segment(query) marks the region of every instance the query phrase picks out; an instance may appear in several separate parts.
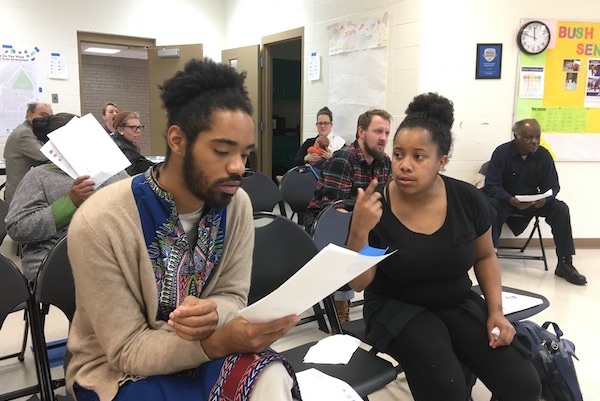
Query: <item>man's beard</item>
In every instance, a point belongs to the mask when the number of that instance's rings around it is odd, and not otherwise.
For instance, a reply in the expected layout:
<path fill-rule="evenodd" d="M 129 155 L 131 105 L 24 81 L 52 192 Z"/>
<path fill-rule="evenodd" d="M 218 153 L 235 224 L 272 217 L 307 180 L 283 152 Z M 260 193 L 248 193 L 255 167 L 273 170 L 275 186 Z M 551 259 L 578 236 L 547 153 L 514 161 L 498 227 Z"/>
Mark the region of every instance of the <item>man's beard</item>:
<path fill-rule="evenodd" d="M 368 145 L 366 141 L 364 143 L 365 152 L 375 159 L 378 160 L 382 159 L 384 156 L 384 151 L 380 151 L 375 148 Z"/>
<path fill-rule="evenodd" d="M 217 180 L 210 184 L 204 171 L 196 162 L 189 147 L 186 151 L 183 162 L 183 166 L 184 182 L 189 191 L 193 193 L 196 197 L 212 207 L 219 209 L 227 206 L 230 202 L 233 196 L 220 190 L 220 184 L 230 181 L 241 181 L 240 175 L 231 175 L 226 178 Z"/>

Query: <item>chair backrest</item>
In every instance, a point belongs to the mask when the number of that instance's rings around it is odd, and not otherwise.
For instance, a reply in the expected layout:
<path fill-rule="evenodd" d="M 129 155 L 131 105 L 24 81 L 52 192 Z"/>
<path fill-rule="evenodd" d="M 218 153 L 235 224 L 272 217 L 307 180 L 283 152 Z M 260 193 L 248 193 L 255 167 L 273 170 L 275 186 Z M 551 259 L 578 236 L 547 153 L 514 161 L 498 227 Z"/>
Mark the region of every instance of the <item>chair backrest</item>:
<path fill-rule="evenodd" d="M 310 201 L 313 197 L 320 172 L 310 165 L 293 167 L 285 173 L 280 184 L 280 189 L 282 198 L 290 207 L 293 212 L 298 213 L 304 213 L 306 210 Z"/>
<path fill-rule="evenodd" d="M 1 199 L 0 200 L 0 244 L 2 244 L 3 240 L 6 236 L 7 235 L 7 231 L 5 221 L 5 219 L 7 215 L 9 206 L 7 202 Z"/>
<path fill-rule="evenodd" d="M 329 205 L 320 212 L 313 224 L 313 239 L 318 249 L 321 250 L 330 243 L 344 247 L 346 243 L 352 217 L 353 201 L 349 200 L 340 200 Z"/>
<path fill-rule="evenodd" d="M 71 322 L 75 311 L 75 286 L 70 263 L 68 258 L 67 249 L 67 238 L 66 236 L 59 240 L 47 255 L 41 264 L 39 272 L 35 282 L 35 296 L 38 303 L 53 305 L 59 308 Z"/>
<path fill-rule="evenodd" d="M 255 238 L 251 284 L 248 303 L 250 304 L 266 296 L 282 284 L 302 267 L 318 252 L 314 243 L 310 237 L 298 224 L 283 216 L 270 213 L 255 213 Z"/>
<path fill-rule="evenodd" d="M 31 296 L 27 282 L 27 281 L 20 271 L 12 261 L 4 255 L 0 253 L 0 328 L 7 316 L 19 305 L 29 300 Z"/>
<path fill-rule="evenodd" d="M 241 186 L 248 194 L 250 198 L 254 212 L 266 211 L 270 213 L 281 200 L 281 193 L 276 183 L 270 178 L 262 172 L 247 169 L 242 178 Z"/>

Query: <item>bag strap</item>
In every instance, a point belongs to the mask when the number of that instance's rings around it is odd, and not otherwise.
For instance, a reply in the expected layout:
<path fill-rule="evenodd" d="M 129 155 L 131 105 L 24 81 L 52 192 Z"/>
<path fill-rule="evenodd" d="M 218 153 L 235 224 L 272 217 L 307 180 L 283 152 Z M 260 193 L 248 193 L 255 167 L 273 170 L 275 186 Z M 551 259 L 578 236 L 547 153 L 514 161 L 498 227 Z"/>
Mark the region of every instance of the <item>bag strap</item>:
<path fill-rule="evenodd" d="M 311 164 L 307 163 L 306 165 L 311 171 L 317 180 L 319 179 L 319 177 L 314 168 Z"/>
<path fill-rule="evenodd" d="M 560 328 L 557 323 L 549 321 L 546 321 L 542 326 L 546 331 L 551 324 L 558 339 L 560 340 L 564 333 L 563 332 Z"/>

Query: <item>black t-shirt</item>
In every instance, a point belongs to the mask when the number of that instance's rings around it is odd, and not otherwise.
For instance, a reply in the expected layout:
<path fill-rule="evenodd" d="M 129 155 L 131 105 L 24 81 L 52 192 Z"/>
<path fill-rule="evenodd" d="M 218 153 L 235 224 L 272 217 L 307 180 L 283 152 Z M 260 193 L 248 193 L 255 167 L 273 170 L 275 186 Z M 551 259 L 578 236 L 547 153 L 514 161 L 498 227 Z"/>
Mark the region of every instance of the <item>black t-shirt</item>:
<path fill-rule="evenodd" d="M 437 310 L 455 307 L 464 301 L 472 285 L 467 272 L 475 263 L 475 239 L 485 233 L 491 226 L 490 210 L 486 199 L 473 185 L 442 175 L 446 187 L 447 203 L 447 213 L 445 221 L 440 229 L 431 235 L 416 233 L 405 227 L 393 214 L 387 201 L 383 198 L 383 214 L 381 220 L 370 234 L 369 241 L 370 245 L 380 248 L 388 247 L 396 252 L 379 264 L 373 281 L 368 288 L 365 297 L 371 291 L 383 296 L 430 309 Z"/>

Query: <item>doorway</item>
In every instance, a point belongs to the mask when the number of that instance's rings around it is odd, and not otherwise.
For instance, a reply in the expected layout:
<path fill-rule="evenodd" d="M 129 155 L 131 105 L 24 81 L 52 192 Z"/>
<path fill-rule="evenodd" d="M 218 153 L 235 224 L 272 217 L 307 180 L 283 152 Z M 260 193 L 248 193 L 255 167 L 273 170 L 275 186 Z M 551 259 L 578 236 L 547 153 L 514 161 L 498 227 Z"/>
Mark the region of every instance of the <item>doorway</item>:
<path fill-rule="evenodd" d="M 147 48 L 154 46 L 156 40 L 148 38 L 131 37 L 85 32 L 77 32 L 78 44 L 80 95 L 80 108 L 82 116 L 89 113 L 95 116 L 98 121 L 102 123 L 102 109 L 107 102 L 113 102 L 118 105 L 121 111 L 129 110 L 137 112 L 143 125 L 145 125 L 145 133 L 140 140 L 140 147 L 142 154 L 151 155 L 150 148 L 151 140 L 150 136 L 151 128 L 149 104 L 148 61 Z M 108 53 L 112 49 L 114 53 Z"/>
<path fill-rule="evenodd" d="M 301 142 L 301 122 L 302 116 L 301 111 L 302 63 L 301 65 L 302 43 L 301 38 L 270 45 L 272 60 L 272 89 L 271 93 L 272 110 L 271 115 L 273 127 L 272 170 L 272 176 L 282 175 L 294 165 L 293 160 Z"/>
<path fill-rule="evenodd" d="M 79 53 L 81 109 L 82 114 L 91 113 L 102 123 L 102 108 L 106 102 L 115 102 L 121 111 L 128 110 L 137 112 L 145 129 L 139 143 L 142 154 L 161 156 L 165 154 L 166 111 L 163 109 L 158 86 L 168 78 L 183 68 L 186 62 L 193 58 L 203 58 L 203 44 L 172 45 L 156 47 L 155 39 L 86 32 L 77 32 Z M 91 47 L 99 47 L 105 50 L 117 50 L 115 54 L 101 54 L 92 52 L 88 55 L 86 51 Z"/>
<path fill-rule="evenodd" d="M 263 136 L 264 142 L 261 147 L 264 155 L 262 159 L 262 171 L 274 179 L 293 167 L 293 159 L 301 144 L 303 108 L 302 104 L 303 92 L 302 85 L 303 69 L 302 57 L 304 28 L 300 28 L 263 37 L 263 56 L 264 60 L 263 83 L 263 118 L 265 129 Z"/>

